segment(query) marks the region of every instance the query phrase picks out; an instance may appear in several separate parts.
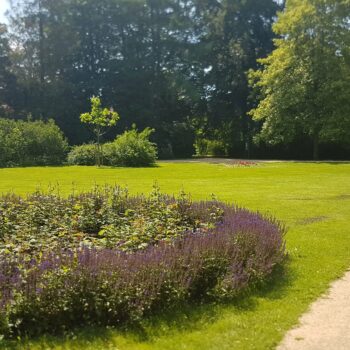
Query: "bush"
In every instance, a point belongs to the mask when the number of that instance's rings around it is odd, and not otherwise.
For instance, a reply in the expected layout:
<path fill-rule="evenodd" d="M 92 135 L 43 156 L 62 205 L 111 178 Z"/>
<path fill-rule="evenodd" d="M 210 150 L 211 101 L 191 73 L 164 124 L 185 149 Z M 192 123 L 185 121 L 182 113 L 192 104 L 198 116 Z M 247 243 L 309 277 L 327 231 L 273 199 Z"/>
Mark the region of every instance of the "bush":
<path fill-rule="evenodd" d="M 196 140 L 195 145 L 196 155 L 199 156 L 227 156 L 227 148 L 223 141 L 216 140 L 212 140 L 201 138 Z"/>
<path fill-rule="evenodd" d="M 93 144 L 85 144 L 78 146 L 74 146 L 71 150 L 68 155 L 68 163 L 71 165 L 84 165 L 88 166 L 95 165 L 96 163 L 96 159 L 97 145 Z"/>
<path fill-rule="evenodd" d="M 134 127 L 132 130 L 124 132 L 122 135 L 118 136 L 114 142 L 102 144 L 102 163 L 105 165 L 121 167 L 145 167 L 154 165 L 157 158 L 157 146 L 148 139 L 153 131 L 154 130 L 147 128 L 141 132 L 139 132 Z M 75 146 L 68 155 L 68 163 L 72 165 L 96 165 L 96 158 L 97 146 L 92 144 Z"/>
<path fill-rule="evenodd" d="M 36 193 L 25 199 L 10 194 L 0 199 L 1 240 L 0 259 L 0 333 L 9 337 L 20 335 L 35 335 L 45 332 L 58 332 L 84 325 L 115 325 L 128 322 L 135 322 L 146 316 L 186 301 L 198 302 L 206 299 L 233 297 L 253 284 L 266 278 L 277 264 L 281 263 L 284 257 L 284 228 L 275 220 L 231 206 L 215 202 L 193 203 L 184 193 L 177 198 L 164 196 L 156 188 L 149 197 L 129 197 L 126 190 L 118 188 L 95 189 L 91 192 L 64 199 L 55 194 Z"/>
<path fill-rule="evenodd" d="M 155 164 L 157 157 L 157 150 L 156 145 L 149 140 L 149 138 L 153 131 L 153 129 L 147 128 L 141 132 L 138 132 L 134 127 L 132 130 L 124 132 L 124 134 L 120 135 L 113 143 L 105 144 L 103 147 L 103 153 L 106 164 L 114 166 L 133 167 L 140 167 L 151 166 Z"/>
<path fill-rule="evenodd" d="M 51 119 L 47 122 L 39 121 L 18 121 L 0 118 L 0 166 L 4 167 L 13 166 L 55 165 L 59 165 L 63 163 L 67 154 L 68 146 L 67 142 L 63 134 L 57 125 Z"/>

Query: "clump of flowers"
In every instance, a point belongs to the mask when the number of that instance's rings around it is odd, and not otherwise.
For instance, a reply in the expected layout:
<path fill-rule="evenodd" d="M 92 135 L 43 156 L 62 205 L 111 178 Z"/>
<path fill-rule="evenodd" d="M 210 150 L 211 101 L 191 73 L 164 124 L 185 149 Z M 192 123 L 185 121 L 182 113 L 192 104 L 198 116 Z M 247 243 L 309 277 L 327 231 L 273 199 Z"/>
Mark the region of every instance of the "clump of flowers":
<path fill-rule="evenodd" d="M 253 161 L 237 160 L 232 163 L 233 166 L 238 167 L 253 167 L 258 165 L 258 163 Z"/>
<path fill-rule="evenodd" d="M 0 280 L 0 334 L 8 337 L 20 335 L 36 335 L 46 332 L 59 332 L 86 325 L 112 326 L 139 321 L 144 317 L 185 302 L 232 297 L 259 281 L 264 280 L 285 257 L 284 226 L 274 219 L 218 202 L 192 202 L 188 196 L 183 194 L 176 198 L 162 195 L 156 187 L 149 197 L 142 196 L 130 197 L 125 190 L 118 188 L 106 188 L 79 195 L 73 195 L 66 199 L 58 195 L 37 193 L 25 199 L 13 196 L 5 196 L 0 201 L 1 225 Z"/>

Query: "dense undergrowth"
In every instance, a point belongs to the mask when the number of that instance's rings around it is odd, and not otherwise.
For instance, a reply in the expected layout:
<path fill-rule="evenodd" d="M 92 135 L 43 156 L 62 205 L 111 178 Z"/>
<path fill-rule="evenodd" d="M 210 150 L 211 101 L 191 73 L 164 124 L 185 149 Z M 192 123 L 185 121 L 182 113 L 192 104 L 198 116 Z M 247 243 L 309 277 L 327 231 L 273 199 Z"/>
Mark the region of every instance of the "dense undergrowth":
<path fill-rule="evenodd" d="M 61 332 L 77 326 L 90 325 L 106 326 L 137 322 L 143 317 L 188 301 L 199 302 L 209 300 L 233 297 L 256 282 L 264 280 L 284 258 L 284 227 L 274 219 L 218 202 L 192 202 L 189 196 L 183 193 L 176 198 L 162 195 L 156 187 L 149 196 L 130 196 L 126 190 L 118 187 L 96 187 L 91 192 L 61 197 L 56 190 L 48 193 L 37 192 L 24 198 L 11 194 L 0 197 L 0 333 L 7 337 L 22 335 L 36 335 L 46 332 Z"/>

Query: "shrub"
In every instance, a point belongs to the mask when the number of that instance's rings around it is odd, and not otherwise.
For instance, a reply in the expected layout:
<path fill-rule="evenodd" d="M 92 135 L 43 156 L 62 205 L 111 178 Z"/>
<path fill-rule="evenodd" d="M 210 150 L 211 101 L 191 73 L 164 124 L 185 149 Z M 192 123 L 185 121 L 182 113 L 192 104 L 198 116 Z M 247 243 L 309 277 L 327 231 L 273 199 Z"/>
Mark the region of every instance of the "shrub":
<path fill-rule="evenodd" d="M 85 144 L 78 146 L 74 146 L 71 150 L 68 155 L 68 163 L 71 165 L 95 165 L 96 163 L 96 158 L 97 146 L 94 144 Z"/>
<path fill-rule="evenodd" d="M 89 193 L 73 195 L 66 199 L 52 193 L 36 193 L 25 199 L 12 195 L 3 196 L 0 201 L 1 224 L 0 275 L 0 336 L 35 335 L 45 332 L 58 332 L 84 325 L 116 325 L 129 322 L 137 322 L 143 317 L 187 301 L 198 302 L 208 299 L 232 297 L 269 275 L 275 266 L 284 260 L 284 228 L 279 222 L 256 213 L 216 202 L 193 202 L 183 193 L 177 198 L 163 196 L 156 187 L 150 196 L 129 197 L 127 191 L 119 188 L 95 189 Z"/>
<path fill-rule="evenodd" d="M 201 138 L 196 140 L 195 145 L 196 155 L 199 156 L 227 156 L 227 148 L 223 141 L 216 140 L 212 140 Z"/>
<path fill-rule="evenodd" d="M 133 129 L 125 132 L 121 135 L 112 143 L 104 145 L 104 158 L 107 164 L 114 166 L 135 167 L 153 166 L 157 158 L 157 150 L 156 145 L 149 140 L 150 135 L 152 134 L 153 130 L 149 128 L 144 129 L 142 132 L 138 132 L 134 127 Z"/>
<path fill-rule="evenodd" d="M 110 166 L 131 167 L 145 167 L 154 165 L 157 158 L 157 146 L 148 139 L 153 131 L 154 130 L 147 128 L 141 132 L 139 132 L 134 128 L 131 130 L 125 132 L 121 135 L 113 142 L 102 144 L 102 164 Z M 70 151 L 68 157 L 68 163 L 72 165 L 95 165 L 97 157 L 97 146 L 92 144 L 76 146 Z"/>
<path fill-rule="evenodd" d="M 0 118 L 0 166 L 6 167 L 9 166 L 22 166 L 45 165 L 57 165 L 62 164 L 66 156 L 68 148 L 67 142 L 63 134 L 57 125 L 51 119 L 47 122 L 41 121 L 18 121 Z"/>

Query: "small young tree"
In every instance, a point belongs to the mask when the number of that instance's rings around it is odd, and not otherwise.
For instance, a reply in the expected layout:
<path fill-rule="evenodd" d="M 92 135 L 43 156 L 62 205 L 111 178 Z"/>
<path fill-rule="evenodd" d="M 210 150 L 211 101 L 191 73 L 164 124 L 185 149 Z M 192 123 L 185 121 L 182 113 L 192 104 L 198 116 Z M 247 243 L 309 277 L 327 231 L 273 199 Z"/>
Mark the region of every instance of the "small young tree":
<path fill-rule="evenodd" d="M 110 109 L 101 107 L 101 101 L 99 97 L 93 96 L 91 99 L 91 113 L 84 113 L 80 115 L 80 119 L 82 123 L 86 123 L 91 125 L 94 133 L 96 137 L 97 145 L 96 160 L 98 166 L 101 166 L 102 153 L 101 150 L 101 137 L 106 133 L 106 129 L 110 127 L 115 126 L 120 117 L 118 113 L 111 108 Z"/>

